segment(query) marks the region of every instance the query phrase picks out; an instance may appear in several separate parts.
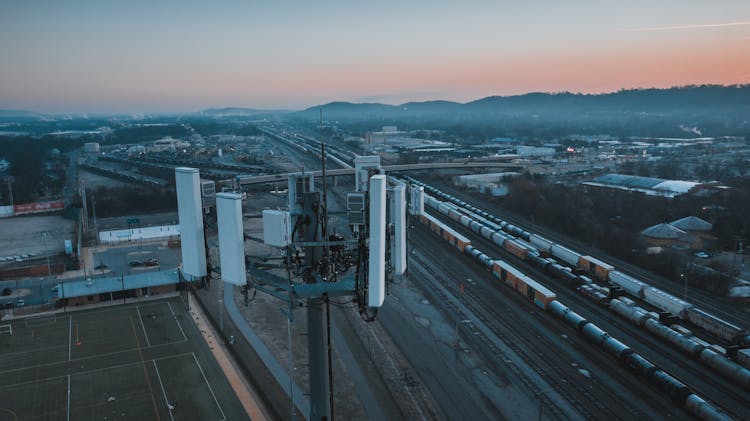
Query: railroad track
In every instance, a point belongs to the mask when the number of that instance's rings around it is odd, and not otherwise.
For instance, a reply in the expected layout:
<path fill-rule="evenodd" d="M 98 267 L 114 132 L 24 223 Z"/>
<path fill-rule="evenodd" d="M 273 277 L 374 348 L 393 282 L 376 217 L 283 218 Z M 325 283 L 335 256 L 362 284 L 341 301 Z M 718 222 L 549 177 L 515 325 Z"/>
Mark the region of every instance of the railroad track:
<path fill-rule="evenodd" d="M 750 408 L 747 404 L 750 400 L 750 394 L 739 386 L 727 380 L 699 362 L 672 348 L 643 330 L 622 319 L 573 290 L 561 281 L 553 278 L 539 269 L 509 253 L 500 247 L 440 214 L 439 219 L 471 240 L 475 246 L 488 253 L 508 262 L 529 276 L 556 292 L 558 297 L 588 319 L 595 322 L 602 328 L 635 349 L 640 353 L 678 378 L 686 384 L 723 408 L 726 412 L 739 419 L 750 419 Z"/>
<path fill-rule="evenodd" d="M 659 275 L 617 258 L 606 254 L 601 251 L 546 227 L 537 225 L 532 226 L 526 219 L 495 206 L 487 206 L 486 202 L 477 199 L 476 195 L 472 195 L 441 182 L 433 182 L 434 186 L 473 205 L 486 210 L 505 220 L 530 232 L 536 233 L 560 244 L 571 247 L 579 252 L 599 258 L 614 265 L 619 270 L 634 276 L 677 297 L 684 297 L 684 287 Z M 739 311 L 744 315 L 738 315 L 739 307 L 728 298 L 718 297 L 692 286 L 688 291 L 688 299 L 698 304 L 703 308 L 728 321 L 750 330 L 750 310 Z M 723 341 L 717 338 L 717 342 Z"/>
<path fill-rule="evenodd" d="M 431 284 L 423 288 L 436 295 L 437 301 L 445 305 L 450 316 L 454 316 L 461 321 L 468 316 L 453 302 L 456 298 L 466 308 L 517 355 L 523 358 L 530 367 L 583 417 L 590 419 L 648 419 L 648 415 L 630 403 L 624 402 L 619 394 L 608 388 L 592 387 L 591 382 L 573 381 L 568 379 L 575 378 L 584 379 L 578 369 L 566 364 L 557 364 L 560 359 L 560 353 L 555 346 L 540 346 L 540 339 L 533 329 L 528 329 L 527 323 L 502 323 L 508 319 L 518 321 L 520 309 L 529 303 L 519 303 L 519 307 L 505 313 L 498 310 L 503 307 L 471 286 L 465 286 L 463 295 L 458 293 L 457 282 L 446 279 L 447 277 L 463 279 L 464 275 L 445 267 L 440 268 L 454 276 L 433 269 L 434 262 L 440 261 L 440 256 L 416 258 L 421 269 L 441 284 L 440 289 Z M 531 382 L 496 345 L 473 324 L 469 324 L 463 329 L 469 333 L 468 337 L 479 341 L 484 354 L 494 360 L 495 364 L 506 364 L 535 395 L 541 398 L 546 408 L 560 418 L 567 418 L 563 412 L 553 403 L 537 385 Z M 434 244 L 420 243 L 420 250 L 434 248 Z M 447 294 L 457 297 L 452 300 Z"/>

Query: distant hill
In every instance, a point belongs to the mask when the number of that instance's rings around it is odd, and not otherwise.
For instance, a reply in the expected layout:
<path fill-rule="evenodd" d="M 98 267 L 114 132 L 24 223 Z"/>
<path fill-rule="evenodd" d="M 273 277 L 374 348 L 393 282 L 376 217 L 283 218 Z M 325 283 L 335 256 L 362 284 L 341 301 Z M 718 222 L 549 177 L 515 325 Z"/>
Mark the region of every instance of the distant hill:
<path fill-rule="evenodd" d="M 320 107 L 324 109 L 324 116 L 328 119 L 352 119 L 376 117 L 383 118 L 404 118 L 429 115 L 437 117 L 444 114 L 459 113 L 464 115 L 533 113 L 538 114 L 565 114 L 596 113 L 604 111 L 631 112 L 658 112 L 675 113 L 686 110 L 705 110 L 733 108 L 746 109 L 750 106 L 750 85 L 727 86 L 713 85 L 704 85 L 659 89 L 634 89 L 602 94 L 577 94 L 568 92 L 556 93 L 531 93 L 513 96 L 492 96 L 465 103 L 441 101 L 411 102 L 399 105 L 391 105 L 376 103 L 361 103 L 335 102 L 315 106 L 293 114 L 294 116 L 318 119 Z"/>
<path fill-rule="evenodd" d="M 486 132 L 488 136 L 499 132 L 514 133 L 520 131 L 573 133 L 602 132 L 625 135 L 644 133 L 660 134 L 677 133 L 684 127 L 695 127 L 715 135 L 750 132 L 750 85 L 723 86 L 719 85 L 703 85 L 656 89 L 632 89 L 603 94 L 549 93 L 533 93 L 511 96 L 492 96 L 465 103 L 442 101 L 412 102 L 399 105 L 337 102 L 312 107 L 289 115 L 297 119 L 318 121 L 321 107 L 325 120 L 356 124 L 368 121 L 373 127 L 378 124 L 425 125 L 454 127 L 458 125 L 493 128 Z"/>
<path fill-rule="evenodd" d="M 6 110 L 0 109 L 0 121 L 21 121 L 25 122 L 32 121 L 41 121 L 47 119 L 44 115 L 33 111 L 23 110 Z"/>
<path fill-rule="evenodd" d="M 203 110 L 199 113 L 200 115 L 219 118 L 226 117 L 243 117 L 270 114 L 280 114 L 287 113 L 290 111 L 282 110 L 266 110 L 246 108 L 236 107 L 226 107 L 222 108 L 211 108 Z"/>

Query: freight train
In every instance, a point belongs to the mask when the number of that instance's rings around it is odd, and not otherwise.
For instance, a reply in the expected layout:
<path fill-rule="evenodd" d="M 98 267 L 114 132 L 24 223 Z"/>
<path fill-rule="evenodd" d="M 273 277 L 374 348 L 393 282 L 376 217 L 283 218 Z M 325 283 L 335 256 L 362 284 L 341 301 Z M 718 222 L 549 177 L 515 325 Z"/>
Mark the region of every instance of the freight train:
<path fill-rule="evenodd" d="M 420 221 L 455 248 L 471 257 L 492 273 L 492 275 L 536 305 L 553 315 L 578 332 L 586 340 L 622 362 L 625 366 L 664 392 L 676 403 L 700 419 L 711 420 L 728 420 L 729 418 L 694 392 L 686 385 L 666 372 L 662 370 L 632 349 L 558 301 L 555 293 L 522 273 L 503 260 L 495 260 L 473 246 L 470 240 L 427 213 L 422 213 L 419 217 Z"/>
<path fill-rule="evenodd" d="M 420 216 L 420 221 L 433 231 L 435 233 L 450 243 L 450 244 L 459 249 L 459 251 L 464 252 L 465 247 L 470 244 L 470 240 L 455 231 L 430 215 L 425 213 Z"/>
<path fill-rule="evenodd" d="M 636 298 L 641 299 L 659 309 L 702 328 L 708 332 L 730 344 L 742 346 L 750 346 L 750 336 L 746 330 L 711 314 L 689 303 L 637 279 L 618 270 L 612 265 L 590 256 L 583 255 L 536 234 L 524 230 L 467 203 L 407 176 L 409 182 L 423 187 L 427 191 L 444 200 L 425 195 L 425 204 L 479 234 L 518 257 L 531 263 L 548 273 L 576 287 L 586 284 L 590 284 L 589 280 L 594 279 L 607 282 L 613 291 L 619 289 Z M 580 269 L 589 276 L 580 276 Z M 564 267 L 560 262 L 568 265 L 573 268 Z"/>
<path fill-rule="evenodd" d="M 499 231 L 499 226 L 483 217 L 460 209 L 452 204 L 440 201 L 428 196 L 426 202 L 430 206 L 498 245 L 519 259 L 527 261 L 578 290 L 583 295 L 604 306 L 609 306 L 610 298 L 616 296 L 619 285 L 626 285 L 623 289 L 651 304 L 676 316 L 695 320 L 697 325 L 704 326 L 727 335 L 727 339 L 736 337 L 736 330 L 730 331 L 726 329 L 729 324 L 701 310 L 658 289 L 646 285 L 624 274 L 614 271 L 612 266 L 590 256 L 581 256 L 566 248 L 553 244 L 547 240 L 532 234 L 529 243 Z M 693 357 L 700 355 L 699 361 L 735 382 L 750 388 L 750 371 L 727 358 L 725 349 L 718 347 L 711 348 L 710 344 L 692 337 L 688 334 L 683 334 L 658 322 L 662 321 L 671 323 L 666 314 L 649 313 L 658 321 L 639 326 L 673 346 Z M 614 288 L 603 287 L 596 284 L 587 276 L 574 273 L 572 269 L 559 264 L 551 258 L 544 258 L 542 253 L 558 258 L 566 262 L 578 262 L 577 266 L 586 268 L 586 273 L 599 280 L 615 279 Z M 690 341 L 706 351 L 696 354 L 679 345 Z M 460 250 L 464 251 L 467 239 L 463 239 Z M 429 215 L 433 225 L 442 224 Z M 540 244 L 548 245 L 542 250 L 537 249 Z M 497 275 L 495 264 L 492 271 Z M 713 325 L 708 324 L 709 320 L 714 321 Z"/>

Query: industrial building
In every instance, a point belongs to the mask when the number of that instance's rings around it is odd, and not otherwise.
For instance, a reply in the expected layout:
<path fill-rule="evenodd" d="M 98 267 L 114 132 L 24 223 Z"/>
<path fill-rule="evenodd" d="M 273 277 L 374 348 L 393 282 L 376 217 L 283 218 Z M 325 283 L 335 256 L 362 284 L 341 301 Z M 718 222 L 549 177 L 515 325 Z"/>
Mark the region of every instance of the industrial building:
<path fill-rule="evenodd" d="M 647 228 L 641 231 L 641 235 L 647 244 L 652 247 L 679 248 L 685 248 L 691 243 L 691 236 L 687 233 L 667 223 L 662 223 Z"/>
<path fill-rule="evenodd" d="M 176 139 L 170 137 L 166 137 L 161 139 L 154 141 L 153 146 L 149 148 L 149 152 L 174 152 L 179 149 L 191 147 L 190 143 L 182 140 Z"/>
<path fill-rule="evenodd" d="M 519 156 L 524 157 L 554 157 L 556 153 L 556 149 L 549 147 L 540 147 L 524 145 L 517 145 L 516 148 L 516 152 Z"/>
<path fill-rule="evenodd" d="M 98 142 L 86 142 L 88 143 L 84 143 L 84 145 L 83 149 L 85 153 L 93 153 L 95 154 L 100 152 L 100 146 Z"/>
<path fill-rule="evenodd" d="M 459 176 L 455 178 L 455 184 L 477 190 L 483 193 L 498 197 L 506 196 L 509 191 L 509 180 L 521 174 L 514 172 L 502 172 L 500 173 L 491 173 Z"/>
<path fill-rule="evenodd" d="M 99 232 L 99 240 L 101 244 L 114 244 L 145 240 L 147 241 L 175 240 L 179 239 L 179 225 L 166 225 L 162 226 L 143 227 L 106 231 Z"/>
<path fill-rule="evenodd" d="M 69 306 L 77 306 L 121 299 L 143 297 L 167 293 L 176 291 L 180 280 L 177 270 L 173 270 L 129 275 L 71 281 L 58 284 L 52 289 L 55 295 L 56 307 Z"/>
<path fill-rule="evenodd" d="M 714 248 L 717 239 L 711 232 L 713 228 L 712 224 L 704 220 L 694 216 L 690 216 L 670 222 L 671 225 L 693 235 L 695 238 L 692 248 L 697 250 L 704 249 L 710 249 Z"/>
<path fill-rule="evenodd" d="M 618 190 L 656 196 L 671 198 L 681 195 L 696 192 L 701 189 L 702 184 L 697 182 L 674 180 L 610 173 L 582 183 L 585 188 L 604 190 Z"/>
<path fill-rule="evenodd" d="M 693 216 L 689 216 L 671 222 L 658 224 L 647 228 L 640 232 L 645 242 L 650 246 L 697 250 L 701 250 L 711 248 L 715 245 L 716 237 L 711 234 L 712 224 L 699 218 Z"/>

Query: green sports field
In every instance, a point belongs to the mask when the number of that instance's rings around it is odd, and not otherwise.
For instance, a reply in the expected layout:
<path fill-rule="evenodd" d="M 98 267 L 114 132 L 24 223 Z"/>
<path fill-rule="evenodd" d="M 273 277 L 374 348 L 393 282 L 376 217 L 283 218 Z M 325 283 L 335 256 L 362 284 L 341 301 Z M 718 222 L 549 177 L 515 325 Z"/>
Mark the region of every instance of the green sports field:
<path fill-rule="evenodd" d="M 0 333 L 0 420 L 200 420 L 211 421 L 247 419 L 241 405 L 179 298 L 170 299 L 0 322 L 0 326 L 11 324 L 12 334 Z"/>

